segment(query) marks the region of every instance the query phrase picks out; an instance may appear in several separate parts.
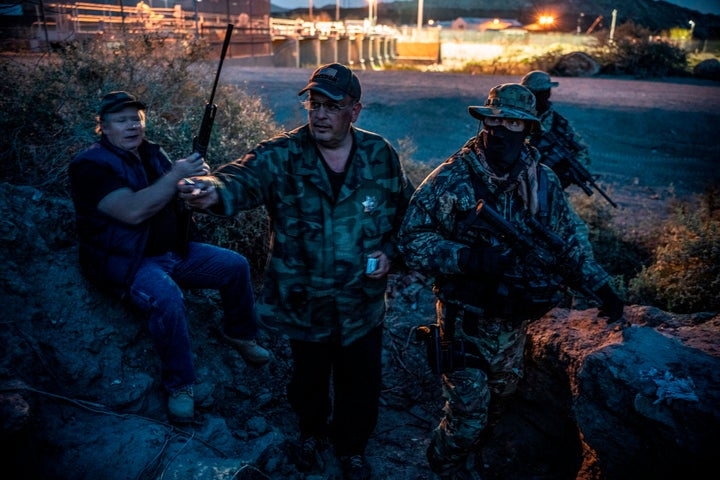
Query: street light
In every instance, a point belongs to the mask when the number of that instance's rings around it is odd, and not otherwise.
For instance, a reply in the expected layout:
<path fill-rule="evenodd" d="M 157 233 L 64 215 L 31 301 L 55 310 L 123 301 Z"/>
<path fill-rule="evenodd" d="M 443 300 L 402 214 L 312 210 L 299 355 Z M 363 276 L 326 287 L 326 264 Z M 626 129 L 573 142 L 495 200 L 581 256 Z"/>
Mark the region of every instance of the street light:
<path fill-rule="evenodd" d="M 692 40 L 694 30 L 695 26 L 695 22 L 693 20 L 689 20 L 689 22 L 688 22 L 691 28 L 690 29 L 690 40 Z"/>

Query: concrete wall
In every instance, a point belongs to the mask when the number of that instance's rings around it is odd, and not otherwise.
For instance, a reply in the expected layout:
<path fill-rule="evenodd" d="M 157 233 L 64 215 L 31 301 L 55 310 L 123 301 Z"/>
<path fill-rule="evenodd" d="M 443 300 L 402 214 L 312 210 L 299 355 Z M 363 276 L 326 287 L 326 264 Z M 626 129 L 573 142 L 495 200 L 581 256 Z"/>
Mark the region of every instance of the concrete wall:
<path fill-rule="evenodd" d="M 311 36 L 305 37 L 278 37 L 273 40 L 272 46 L 275 66 L 282 67 L 312 67 L 327 63 L 339 62 L 357 69 L 380 69 L 386 64 L 393 62 L 398 56 L 398 43 L 395 37 L 376 35 L 357 34 L 352 36 L 324 37 Z"/>

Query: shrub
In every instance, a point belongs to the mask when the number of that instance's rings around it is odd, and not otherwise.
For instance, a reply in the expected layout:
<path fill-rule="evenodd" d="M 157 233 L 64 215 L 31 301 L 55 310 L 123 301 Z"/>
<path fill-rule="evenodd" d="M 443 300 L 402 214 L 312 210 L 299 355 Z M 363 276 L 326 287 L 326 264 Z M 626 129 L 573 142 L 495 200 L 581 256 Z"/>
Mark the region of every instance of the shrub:
<path fill-rule="evenodd" d="M 654 35 L 647 28 L 637 25 L 630 21 L 619 26 L 612 42 L 608 37 L 603 38 L 603 46 L 596 49 L 591 53 L 602 66 L 603 73 L 630 75 L 640 78 L 672 76 L 682 76 L 688 74 L 688 63 L 686 51 Z M 605 31 L 601 35 L 605 35 Z"/>
<path fill-rule="evenodd" d="M 97 40 L 66 45 L 52 56 L 34 60 L 14 60 L 7 57 L 0 60 L 0 71 L 3 75 L 1 102 L 5 114 L 0 119 L 0 128 L 7 133 L 0 138 L 0 161 L 2 181 L 17 185 L 31 185 L 47 193 L 67 197 L 69 191 L 66 172 L 68 164 L 75 154 L 95 141 L 96 110 L 102 95 L 113 90 L 129 90 L 147 104 L 147 138 L 163 146 L 171 158 L 181 158 L 191 153 L 193 136 L 197 134 L 211 89 L 219 59 L 214 57 L 207 44 L 191 39 L 175 42 L 157 36 L 147 35 L 140 37 L 129 37 L 125 43 L 111 45 Z M 208 164 L 215 166 L 237 158 L 260 140 L 279 132 L 272 113 L 258 98 L 250 96 L 240 88 L 220 84 L 215 97 L 218 109 L 207 156 Z M 244 253 L 256 270 L 262 267 L 266 253 L 267 222 L 262 209 L 227 220 L 218 220 L 202 215 L 197 216 L 206 239 Z"/>
<path fill-rule="evenodd" d="M 631 299 L 638 303 L 655 305 L 666 310 L 681 313 L 720 310 L 720 239 L 720 188 L 715 186 L 707 189 L 701 197 L 691 202 L 679 202 L 676 207 L 670 220 L 663 225 L 659 237 L 659 244 L 654 253 L 653 262 L 639 273 L 630 283 Z"/>
<path fill-rule="evenodd" d="M 588 227 L 589 231 L 589 240 L 593 248 L 593 252 L 596 259 L 613 278 L 613 283 L 619 293 L 624 294 L 631 279 L 635 277 L 651 259 L 651 254 L 640 242 L 627 240 L 622 237 L 613 224 L 613 211 L 605 199 L 596 194 L 588 196 L 583 192 L 571 192 L 570 200 L 575 210 Z"/>
<path fill-rule="evenodd" d="M 0 141 L 0 163 L 4 180 L 49 189 L 66 186 L 64 179 L 67 162 L 74 154 L 94 141 L 95 112 L 100 98 L 108 91 L 122 89 L 131 91 L 148 103 L 148 137 L 170 146 L 174 132 L 155 129 L 153 119 L 165 117 L 177 118 L 179 111 L 186 111 L 186 105 L 202 105 L 197 85 L 191 81 L 190 65 L 200 60 L 208 48 L 200 43 L 186 42 L 169 44 L 162 37 L 146 36 L 128 40 L 125 44 L 112 46 L 100 41 L 67 44 L 55 54 L 35 61 L 3 58 L 0 65 L 4 80 L 2 87 L 2 108 L 9 113 L 0 120 L 0 127 L 7 133 Z"/>

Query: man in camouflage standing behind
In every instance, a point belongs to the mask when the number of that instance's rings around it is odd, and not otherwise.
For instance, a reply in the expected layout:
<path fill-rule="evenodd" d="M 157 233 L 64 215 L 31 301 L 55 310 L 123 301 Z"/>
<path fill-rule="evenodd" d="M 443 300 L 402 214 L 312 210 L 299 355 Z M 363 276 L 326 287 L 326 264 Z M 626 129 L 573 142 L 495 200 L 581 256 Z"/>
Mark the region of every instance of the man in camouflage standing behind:
<path fill-rule="evenodd" d="M 587 146 L 582 142 L 567 118 L 556 111 L 550 99 L 551 95 L 551 89 L 559 85 L 557 81 L 552 81 L 550 75 L 544 71 L 534 70 L 522 77 L 520 83 L 527 88 L 536 96 L 536 108 L 541 129 L 533 133 L 530 143 L 538 149 L 543 163 L 553 169 L 558 176 L 564 189 L 574 183 L 568 174 L 567 160 L 563 157 L 563 153 L 573 155 L 575 160 L 585 167 L 591 163 Z M 553 145 L 560 143 L 563 149 L 552 149 Z"/>
<path fill-rule="evenodd" d="M 525 141 L 539 126 L 533 93 L 519 84 L 503 84 L 492 88 L 484 106 L 469 106 L 469 113 L 480 121 L 479 131 L 461 149 L 427 176 L 413 196 L 401 228 L 399 246 L 407 265 L 434 278 L 434 291 L 437 297 L 437 324 L 424 334 L 439 332 L 444 350 L 429 356 L 434 371 L 441 374 L 445 399 L 444 417 L 433 433 L 426 455 L 436 478 L 454 480 L 479 478 L 472 458 L 500 414 L 503 400 L 514 393 L 523 373 L 523 355 L 528 324 L 543 315 L 559 303 L 564 286 L 585 291 L 601 303 L 600 314 L 615 322 L 623 316 L 623 304 L 610 286 L 610 277 L 594 259 L 587 228 L 571 207 L 557 177 L 551 169 L 539 163 L 539 153 Z M 496 226 L 503 222 L 530 238 L 540 240 L 538 225 L 558 242 L 565 242 L 562 254 L 555 264 L 549 265 L 538 251 L 524 251 Z M 491 223 L 485 215 L 493 210 L 497 215 Z"/>
<path fill-rule="evenodd" d="M 239 211 L 265 206 L 269 213 L 272 232 L 271 256 L 266 269 L 262 301 L 259 305 L 260 323 L 289 337 L 294 369 L 287 389 L 289 401 L 299 419 L 300 441 L 296 462 L 301 471 L 322 470 L 323 449 L 332 440 L 346 480 L 367 480 L 371 474 L 364 449 L 377 423 L 381 380 L 381 355 L 387 276 L 396 252 L 396 235 L 413 189 L 392 146 L 379 135 L 353 127 L 362 109 L 360 83 L 356 75 L 344 65 L 330 64 L 319 67 L 298 95 L 308 94 L 303 104 L 308 112 L 308 123 L 260 144 L 241 159 L 218 168 L 211 177 L 194 177 L 195 186 L 179 184 L 181 195 L 192 207 L 208 209 L 217 214 L 231 216 Z"/>

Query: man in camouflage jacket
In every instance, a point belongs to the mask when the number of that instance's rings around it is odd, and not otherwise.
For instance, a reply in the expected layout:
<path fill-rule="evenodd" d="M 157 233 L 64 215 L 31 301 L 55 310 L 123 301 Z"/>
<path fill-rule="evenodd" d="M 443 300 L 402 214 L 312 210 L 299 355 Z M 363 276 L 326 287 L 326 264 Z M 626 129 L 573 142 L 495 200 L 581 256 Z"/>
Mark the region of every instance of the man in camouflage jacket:
<path fill-rule="evenodd" d="M 381 334 L 385 311 L 385 293 L 391 260 L 398 255 L 394 241 L 413 189 L 392 146 L 379 135 L 352 126 L 361 111 L 361 87 L 356 75 L 342 65 L 332 64 L 319 67 L 299 94 L 307 93 L 308 124 L 261 143 L 243 158 L 216 169 L 212 177 L 198 177 L 199 191 L 180 185 L 181 195 L 193 206 L 227 216 L 263 205 L 269 213 L 272 233 L 271 256 L 266 269 L 262 301 L 259 306 L 261 324 L 290 337 L 294 363 L 287 396 L 300 420 L 301 446 L 297 462 L 302 469 L 311 469 L 319 447 L 329 435 L 335 443 L 335 452 L 342 461 L 346 479 L 368 478 L 370 471 L 364 457 L 364 449 L 377 421 L 381 378 Z M 332 415 L 331 426 L 326 420 Z"/>
<path fill-rule="evenodd" d="M 601 312 L 614 321 L 622 317 L 623 304 L 609 285 L 609 276 L 594 259 L 586 227 L 569 204 L 558 179 L 548 167 L 538 163 L 539 153 L 525 141 L 529 133 L 539 127 L 533 94 L 520 84 L 502 84 L 492 89 L 484 106 L 469 106 L 470 114 L 481 121 L 479 133 L 426 178 L 414 194 L 401 228 L 399 246 L 408 266 L 435 278 L 434 290 L 437 296 L 438 327 L 447 341 L 448 332 L 454 332 L 454 340 L 462 342 L 465 351 L 476 360 L 462 368 L 442 367 L 443 390 L 446 401 L 444 417 L 434 432 L 427 453 L 431 468 L 438 479 L 478 478 L 472 463 L 472 457 L 486 427 L 494 422 L 500 401 L 514 392 L 523 373 L 523 354 L 528 323 L 540 317 L 558 303 L 560 287 L 556 278 L 528 260 L 533 252 L 523 255 L 507 245 L 492 228 L 478 228 L 469 236 L 467 226 L 480 200 L 525 234 L 533 235 L 529 218 L 536 219 L 569 245 L 564 253 L 573 270 L 569 276 L 596 293 L 602 303 Z M 463 362 L 451 352 L 449 358 Z"/>
<path fill-rule="evenodd" d="M 568 172 L 567 160 L 563 155 L 572 155 L 575 160 L 585 167 L 590 166 L 590 158 L 589 151 L 567 118 L 560 114 L 554 107 L 550 100 L 552 88 L 557 87 L 559 83 L 551 80 L 550 75 L 544 71 L 534 70 L 523 76 L 520 83 L 527 88 L 536 96 L 536 108 L 541 127 L 531 135 L 530 143 L 538 149 L 541 155 L 541 161 L 546 165 L 552 168 L 561 181 L 562 187 L 566 188 L 574 182 Z M 553 148 L 554 144 L 559 144 L 560 148 Z"/>

